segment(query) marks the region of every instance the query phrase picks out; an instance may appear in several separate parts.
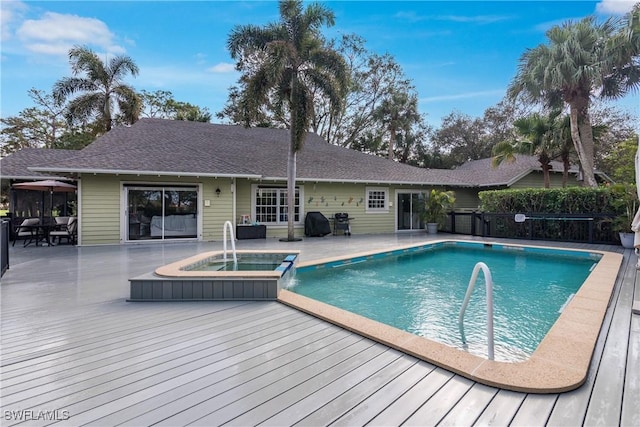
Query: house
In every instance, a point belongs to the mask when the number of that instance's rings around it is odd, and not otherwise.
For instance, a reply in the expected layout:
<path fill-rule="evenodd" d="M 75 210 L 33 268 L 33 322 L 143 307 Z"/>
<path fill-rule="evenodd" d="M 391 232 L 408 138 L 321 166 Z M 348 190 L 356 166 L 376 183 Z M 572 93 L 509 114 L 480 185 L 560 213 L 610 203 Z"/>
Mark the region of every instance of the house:
<path fill-rule="evenodd" d="M 221 240 L 225 220 L 238 225 L 243 217 L 266 226 L 268 237 L 284 237 L 287 232 L 286 182 L 289 133 L 284 129 L 248 128 L 238 126 L 156 119 L 142 119 L 131 126 L 114 128 L 82 150 L 51 155 L 51 150 L 41 150 L 41 157 L 28 150 L 29 164 L 26 172 L 11 168 L 24 153 L 19 152 L 0 160 L 3 181 L 56 176 L 76 181 L 78 186 L 77 212 L 79 220 L 79 244 L 108 244 L 176 239 Z M 473 162 L 454 170 L 424 169 L 329 144 L 316 134 L 308 134 L 304 147 L 297 157 L 296 205 L 295 212 L 296 235 L 302 236 L 306 212 L 318 211 L 329 217 L 344 211 L 352 218 L 351 231 L 358 234 L 399 232 L 424 228 L 419 215 L 425 195 L 434 187 L 456 190 L 456 209 L 475 209 L 478 204 L 477 192 L 484 189 L 515 187 L 521 182 L 531 185 L 542 186 L 540 166 L 525 158 L 493 170 L 486 161 Z"/>

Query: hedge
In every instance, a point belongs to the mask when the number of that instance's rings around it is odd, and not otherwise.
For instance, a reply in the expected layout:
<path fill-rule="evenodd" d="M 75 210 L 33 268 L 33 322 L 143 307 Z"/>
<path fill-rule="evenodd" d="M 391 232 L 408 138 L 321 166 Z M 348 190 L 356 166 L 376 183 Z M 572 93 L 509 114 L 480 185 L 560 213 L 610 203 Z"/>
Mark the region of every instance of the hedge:
<path fill-rule="evenodd" d="M 514 189 L 483 191 L 479 192 L 480 208 L 483 212 L 500 213 L 539 213 L 562 214 L 596 214 L 600 213 L 611 214 L 623 213 L 624 205 L 623 199 L 629 195 L 630 187 L 623 185 L 615 185 L 607 187 L 590 188 L 582 187 L 573 187 L 553 189 Z M 635 192 L 635 186 L 632 191 Z"/>

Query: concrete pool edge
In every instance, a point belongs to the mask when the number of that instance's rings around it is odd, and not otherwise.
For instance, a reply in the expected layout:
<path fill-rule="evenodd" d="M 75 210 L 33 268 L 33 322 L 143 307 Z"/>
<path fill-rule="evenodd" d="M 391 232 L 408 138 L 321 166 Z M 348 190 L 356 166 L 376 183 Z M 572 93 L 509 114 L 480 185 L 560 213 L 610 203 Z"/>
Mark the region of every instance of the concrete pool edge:
<path fill-rule="evenodd" d="M 603 251 L 534 246 L 542 249 L 565 250 L 598 254 L 602 257 L 530 358 L 521 362 L 503 362 L 491 361 L 455 348 L 409 333 L 283 289 L 279 292 L 278 301 L 372 339 L 483 384 L 520 392 L 539 393 L 557 393 L 572 390 L 582 385 L 586 379 L 590 363 L 623 258 L 621 254 Z M 395 248 L 355 254 L 346 257 L 316 260 L 299 264 L 298 268 L 312 265 L 412 248 L 420 245 L 413 244 Z M 495 243 L 502 246 L 533 247 L 524 245 Z M 429 241 L 428 244 L 452 242 L 456 240 Z"/>

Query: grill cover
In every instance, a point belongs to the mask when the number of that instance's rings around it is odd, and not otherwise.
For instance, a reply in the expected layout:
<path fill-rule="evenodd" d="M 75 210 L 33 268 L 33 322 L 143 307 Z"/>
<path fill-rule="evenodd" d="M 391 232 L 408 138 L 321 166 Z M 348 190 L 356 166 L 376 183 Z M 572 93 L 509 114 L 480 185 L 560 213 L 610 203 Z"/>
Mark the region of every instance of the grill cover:
<path fill-rule="evenodd" d="M 307 212 L 305 219 L 305 236 L 314 237 L 322 237 L 331 233 L 331 229 L 330 224 L 327 218 L 320 212 Z"/>

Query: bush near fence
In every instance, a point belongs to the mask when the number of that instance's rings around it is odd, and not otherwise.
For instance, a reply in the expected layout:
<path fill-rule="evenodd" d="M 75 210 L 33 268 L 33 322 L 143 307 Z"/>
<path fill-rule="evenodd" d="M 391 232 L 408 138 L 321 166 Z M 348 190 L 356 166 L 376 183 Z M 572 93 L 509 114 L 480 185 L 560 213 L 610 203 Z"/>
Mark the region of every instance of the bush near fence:
<path fill-rule="evenodd" d="M 621 189 L 618 185 L 594 188 L 573 187 L 554 189 L 518 189 L 483 191 L 479 192 L 480 210 L 484 212 L 503 213 L 570 214 L 606 214 L 617 215 L 623 212 L 620 205 Z"/>

